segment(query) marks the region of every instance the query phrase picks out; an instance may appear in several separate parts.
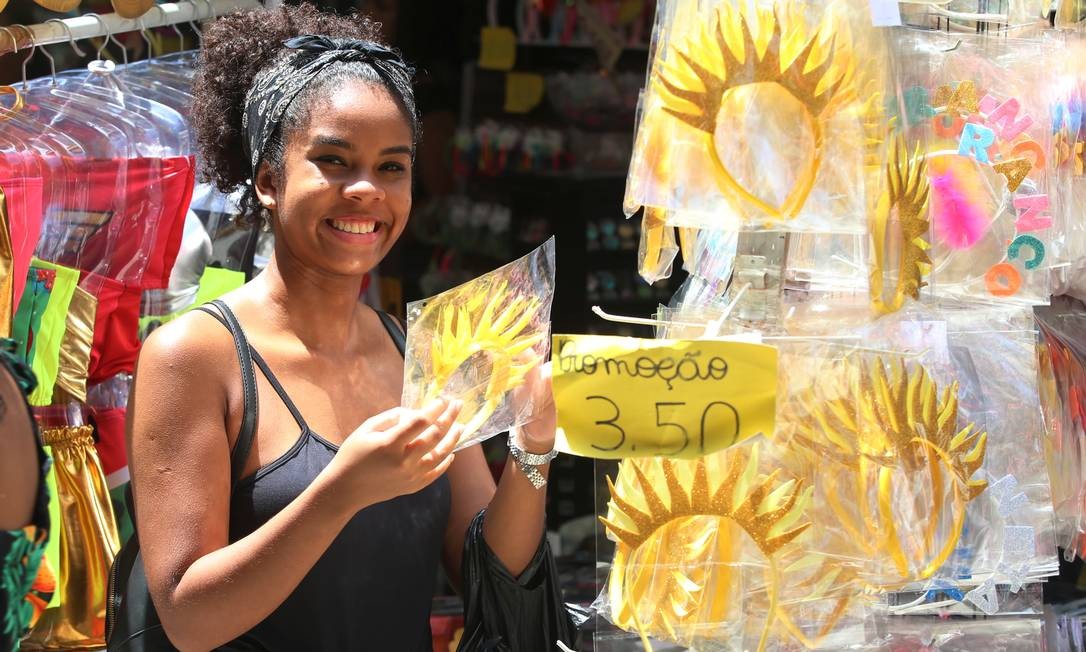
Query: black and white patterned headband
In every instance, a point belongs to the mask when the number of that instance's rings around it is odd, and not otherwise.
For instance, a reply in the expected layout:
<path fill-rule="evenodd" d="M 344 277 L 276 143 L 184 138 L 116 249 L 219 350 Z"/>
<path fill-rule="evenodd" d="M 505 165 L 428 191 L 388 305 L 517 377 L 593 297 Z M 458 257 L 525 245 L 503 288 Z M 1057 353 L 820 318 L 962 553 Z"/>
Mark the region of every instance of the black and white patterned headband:
<path fill-rule="evenodd" d="M 258 73 L 247 95 L 243 121 L 254 178 L 264 149 L 272 135 L 278 128 L 293 99 L 328 66 L 340 62 L 362 62 L 370 64 L 379 75 L 391 84 L 396 73 L 410 79 L 410 69 L 396 52 L 382 45 L 368 40 L 336 38 L 312 35 L 304 35 L 284 41 L 284 47 L 294 51 L 275 64 Z"/>

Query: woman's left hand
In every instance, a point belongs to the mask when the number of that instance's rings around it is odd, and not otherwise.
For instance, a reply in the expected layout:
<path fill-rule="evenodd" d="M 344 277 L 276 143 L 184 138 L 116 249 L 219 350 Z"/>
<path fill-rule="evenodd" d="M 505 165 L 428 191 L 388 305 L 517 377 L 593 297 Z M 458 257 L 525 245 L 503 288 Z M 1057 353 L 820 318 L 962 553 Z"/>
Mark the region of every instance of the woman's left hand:
<path fill-rule="evenodd" d="M 552 387 L 551 363 L 547 362 L 538 366 L 528 375 L 522 388 L 516 394 L 516 400 L 531 402 L 532 420 L 518 428 L 514 428 L 510 435 L 521 449 L 533 454 L 545 454 L 553 449 L 556 430 L 556 412 Z"/>

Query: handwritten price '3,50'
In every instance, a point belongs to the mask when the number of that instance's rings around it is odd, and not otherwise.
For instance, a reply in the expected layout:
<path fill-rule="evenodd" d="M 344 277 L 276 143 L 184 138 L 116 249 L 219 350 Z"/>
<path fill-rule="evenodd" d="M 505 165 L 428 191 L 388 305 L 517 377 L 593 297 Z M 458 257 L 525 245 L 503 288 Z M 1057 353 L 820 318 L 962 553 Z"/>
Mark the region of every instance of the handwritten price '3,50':
<path fill-rule="evenodd" d="M 713 445 L 714 450 L 729 447 L 738 440 L 740 429 L 740 418 L 738 410 L 730 403 L 723 401 L 714 401 L 707 404 L 701 411 L 696 442 L 692 441 L 690 430 L 681 423 L 665 420 L 665 416 L 671 419 L 677 410 L 688 413 L 686 402 L 668 401 L 655 402 L 656 435 L 636 431 L 632 437 L 622 423 L 622 410 L 615 401 L 605 396 L 595 395 L 585 397 L 586 402 L 609 416 L 594 422 L 597 427 L 605 430 L 607 445 L 592 443 L 592 448 L 602 452 L 615 452 L 628 445 L 631 452 L 640 450 L 644 453 L 665 456 L 682 455 L 692 444 L 697 446 L 697 454 L 704 454 L 706 450 L 707 427 L 711 416 L 718 415 L 730 420 L 723 432 L 717 431 L 708 434 L 715 439 L 720 438 L 728 443 L 722 445 Z M 661 414 L 661 408 L 669 408 L 670 415 Z M 668 449 L 660 445 L 660 441 L 668 441 Z M 670 441 L 675 441 L 674 447 L 670 447 Z"/>

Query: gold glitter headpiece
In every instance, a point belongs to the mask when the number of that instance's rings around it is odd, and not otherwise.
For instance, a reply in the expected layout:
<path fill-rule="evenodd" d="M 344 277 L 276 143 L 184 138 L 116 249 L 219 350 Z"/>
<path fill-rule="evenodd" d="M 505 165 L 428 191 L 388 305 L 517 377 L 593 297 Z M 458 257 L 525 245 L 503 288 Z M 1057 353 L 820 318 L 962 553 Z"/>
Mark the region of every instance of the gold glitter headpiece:
<path fill-rule="evenodd" d="M 921 279 L 930 269 L 932 262 L 927 252 L 930 246 L 925 237 L 929 231 L 928 204 L 930 187 L 925 169 L 925 163 L 918 144 L 911 157 L 902 139 L 898 138 L 892 141 L 886 168 L 885 186 L 869 222 L 873 251 L 873 262 L 869 279 L 871 303 L 876 313 L 882 315 L 900 310 L 906 299 L 918 299 L 920 289 L 927 284 Z M 884 278 L 892 250 L 897 252 L 898 260 L 897 280 L 893 295 L 887 300 L 884 291 Z M 895 222 L 898 228 L 892 232 L 890 228 Z"/>
<path fill-rule="evenodd" d="M 782 481 L 780 469 L 766 475 L 758 474 L 759 445 L 734 447 L 710 457 L 691 461 L 672 461 L 659 458 L 626 459 L 621 463 L 616 483 L 608 479 L 611 495 L 608 516 L 600 519 L 617 544 L 609 584 L 614 621 L 623 628 L 664 635 L 676 640 L 706 623 L 723 620 L 733 587 L 730 578 L 743 542 L 734 539 L 741 530 L 766 558 L 772 560 L 779 550 L 800 536 L 811 524 L 801 520 L 812 495 L 797 478 Z M 774 571 L 766 576 L 769 608 L 761 643 L 765 646 L 776 609 L 777 579 Z M 666 570 L 661 574 L 656 560 L 666 560 Z M 641 608 L 647 604 L 660 606 L 646 613 Z"/>
<path fill-rule="evenodd" d="M 856 64 L 851 35 L 846 24 L 829 11 L 809 34 L 801 17 L 802 8 L 790 2 L 780 2 L 770 8 L 749 7 L 744 3 L 725 2 L 719 6 L 712 21 L 699 27 L 681 46 L 672 46 L 669 57 L 653 80 L 666 112 L 707 135 L 706 151 L 712 156 L 715 178 L 725 196 L 751 203 L 771 218 L 793 218 L 799 213 L 814 185 L 820 165 L 827 121 L 856 96 L 855 73 Z M 801 173 L 793 189 L 781 206 L 773 207 L 739 184 L 723 163 L 712 141 L 721 107 L 728 92 L 743 86 L 775 82 L 801 103 L 815 141 L 812 157 Z"/>
<path fill-rule="evenodd" d="M 904 360 L 897 359 L 888 365 L 878 358 L 868 366 L 856 360 L 846 360 L 847 386 L 834 398 L 813 387 L 802 401 L 801 414 L 795 417 L 796 449 L 809 455 L 826 487 L 825 496 L 835 519 L 859 546 L 868 548 L 867 554 L 890 557 L 902 582 L 930 578 L 949 557 L 961 537 L 967 503 L 984 491 L 988 482 L 972 477 L 984 463 L 987 435 L 970 424 L 958 428 L 958 384 L 953 382 L 941 392 L 924 367 L 917 365 L 908 371 Z M 921 481 L 926 478 L 927 491 L 918 486 L 901 488 L 923 502 L 915 511 L 927 515 L 927 524 L 900 522 L 893 509 L 896 484 L 902 478 Z M 938 546 L 936 535 L 946 504 L 950 505 L 953 522 Z M 869 487 L 877 494 L 877 510 L 868 509 Z M 898 533 L 923 525 L 923 537 Z M 908 551 L 901 542 L 914 544 Z"/>
<path fill-rule="evenodd" d="M 519 296 L 504 279 L 489 293 L 467 293 L 427 305 L 418 321 L 429 319 L 424 313 L 429 310 L 439 311 L 435 320 L 437 332 L 430 348 L 430 371 L 423 403 L 442 394 L 450 380 L 465 364 L 488 364 L 491 372 L 486 382 L 473 390 L 469 396 L 463 396 L 464 406 L 459 421 L 465 424 L 462 440 L 466 440 L 494 414 L 508 392 L 522 385 L 528 373 L 538 364 L 539 360 L 533 349 L 547 337 L 547 333 L 525 332 L 542 305 L 537 298 Z"/>

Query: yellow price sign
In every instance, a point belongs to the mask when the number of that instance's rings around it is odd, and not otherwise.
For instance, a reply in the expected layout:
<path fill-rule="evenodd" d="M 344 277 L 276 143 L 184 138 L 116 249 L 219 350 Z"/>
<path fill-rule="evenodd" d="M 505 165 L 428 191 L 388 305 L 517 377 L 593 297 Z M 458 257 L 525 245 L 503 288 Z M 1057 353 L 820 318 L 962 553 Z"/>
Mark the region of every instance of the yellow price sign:
<path fill-rule="evenodd" d="M 585 335 L 554 335 L 552 351 L 553 383 L 558 422 L 557 445 L 560 451 L 584 456 L 609 459 L 649 456 L 695 458 L 720 450 L 759 433 L 773 433 L 777 379 L 777 349 L 760 344 L 707 340 L 661 340 Z"/>

